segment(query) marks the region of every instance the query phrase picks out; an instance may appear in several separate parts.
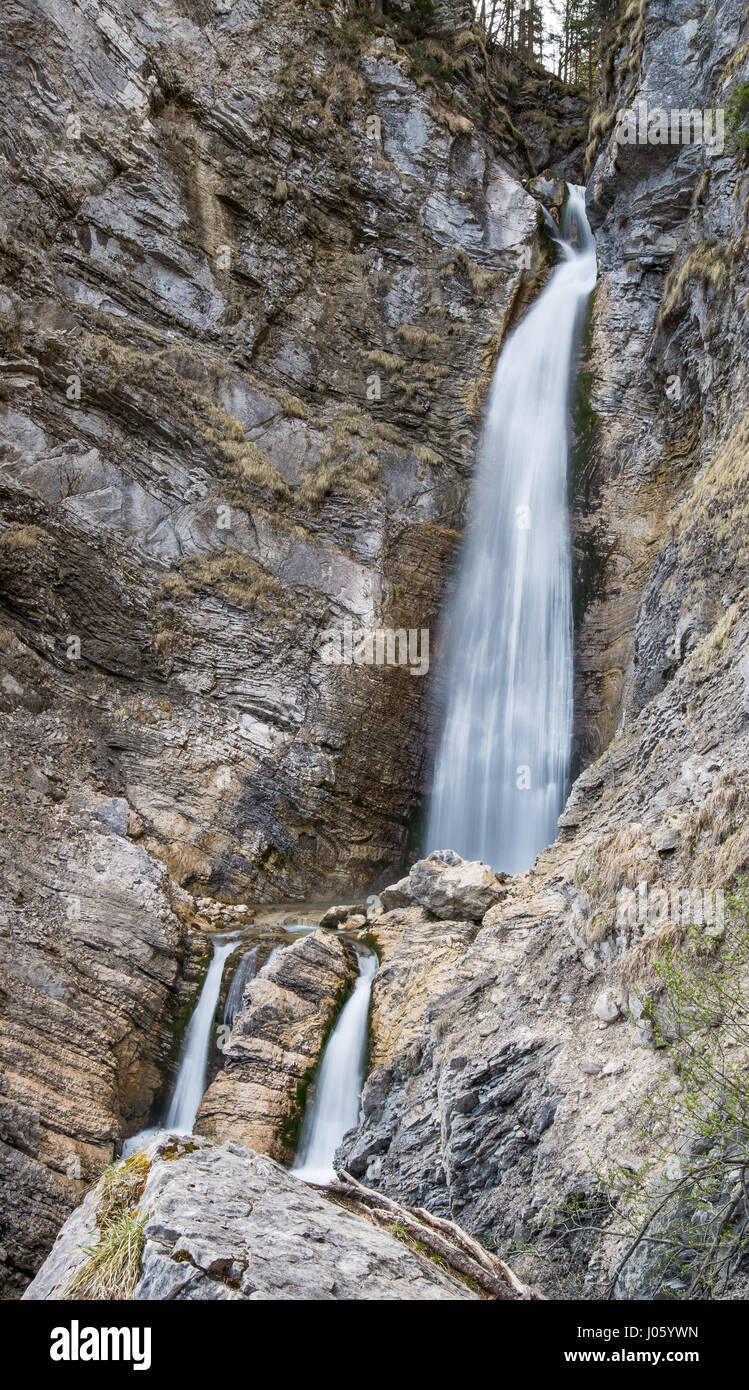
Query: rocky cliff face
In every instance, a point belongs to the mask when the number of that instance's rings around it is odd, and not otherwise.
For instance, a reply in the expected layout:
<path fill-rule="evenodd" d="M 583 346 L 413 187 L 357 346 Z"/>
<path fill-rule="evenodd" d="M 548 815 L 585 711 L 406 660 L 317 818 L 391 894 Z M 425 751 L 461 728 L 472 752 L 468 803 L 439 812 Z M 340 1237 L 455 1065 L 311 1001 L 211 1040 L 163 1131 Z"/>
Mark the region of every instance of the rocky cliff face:
<path fill-rule="evenodd" d="M 467 929 L 450 967 L 451 984 L 403 1018 L 402 997 L 414 968 L 411 942 L 417 941 L 425 979 L 456 940 L 456 924 L 431 921 L 421 910 L 382 917 L 388 952 L 376 1013 L 375 1062 L 363 1099 L 363 1123 L 340 1155 L 354 1172 L 400 1196 L 452 1214 L 505 1252 L 517 1244 L 549 1252 L 544 1285 L 600 1296 L 622 1254 L 621 1244 L 600 1237 L 611 1213 L 597 1174 L 618 1161 L 634 1170 L 657 1152 L 658 1131 L 649 1134 L 646 1098 L 654 1086 L 678 1095 L 681 1084 L 655 1048 L 641 1002 L 657 985 L 652 963 L 666 942 L 684 941 L 678 896 L 731 886 L 747 866 L 746 546 L 744 516 L 747 466 L 747 170 L 739 150 L 623 144 L 614 138 L 615 111 L 645 100 L 650 108 L 724 108 L 736 83 L 748 77 L 746 7 L 728 0 L 709 9 L 693 4 L 630 6 L 614 31 L 602 113 L 593 120 L 589 203 L 599 245 L 600 271 L 587 352 L 588 409 L 581 411 L 580 508 L 575 526 L 583 611 L 577 639 L 579 752 L 588 765 L 575 783 L 560 823 L 561 837 L 485 916 L 479 932 Z M 648 1256 L 643 1250 L 615 1287 L 617 1295 L 646 1296 Z M 621 912 L 621 893 L 645 883 L 657 910 Z M 662 1153 L 661 1172 L 689 1151 L 685 1139 L 680 1153 Z M 721 933 L 709 914 L 702 931 Z"/>
<path fill-rule="evenodd" d="M 383 32 L 358 7 L 246 0 L 224 5 L 54 3 L 10 7 L 2 70 L 0 320 L 3 342 L 0 460 L 0 704 L 3 716 L 3 1160 L 12 1188 L 3 1240 L 11 1291 L 28 1279 L 61 1219 L 122 1137 L 145 1119 L 170 1045 L 168 1012 L 196 894 L 254 902 L 373 884 L 402 859 L 424 772 L 424 681 L 400 667 L 325 664 L 320 643 L 326 630 L 432 627 L 461 518 L 482 396 L 507 321 L 540 267 L 536 204 L 522 186 L 536 159 L 575 159 L 583 103 L 551 81 L 558 128 L 542 127 L 533 86 L 492 68 L 460 5 L 441 4 L 438 31 L 418 38 L 394 13 Z M 528 142 L 516 127 L 527 112 Z"/>
<path fill-rule="evenodd" d="M 32 79 L 21 67 L 3 73 L 12 144 L 4 153 L 3 321 L 6 337 L 0 562 L 9 627 L 43 665 L 47 694 L 64 726 L 87 712 L 109 760 L 108 783 L 140 819 L 146 848 L 185 886 L 265 900 L 370 884 L 401 856 L 422 778 L 424 681 L 403 667 L 325 664 L 322 635 L 330 629 L 429 628 L 433 624 L 470 468 L 481 388 L 535 237 L 537 206 L 517 180 L 529 168 L 508 116 L 488 135 L 468 116 L 472 86 L 441 89 L 406 45 L 372 30 L 364 13 L 243 1 L 219 13 L 161 3 L 144 18 L 138 6 L 15 8 L 13 39 L 38 57 Z M 4 701 L 11 717 L 23 707 L 23 677 L 10 652 Z M 471 74 L 482 57 L 468 33 L 460 61 Z"/>
<path fill-rule="evenodd" d="M 2 917 L 0 1168 L 4 1193 L 2 1243 L 6 1278 L 4 1296 L 17 1295 L 43 1258 L 63 1220 L 114 1153 L 124 1127 L 136 1129 L 147 1120 L 170 1044 L 167 1006 L 177 975 L 182 930 L 171 906 L 167 875 L 140 847 L 97 822 L 78 794 L 56 796 L 43 768 L 55 777 L 61 764 L 50 759 L 55 725 L 43 720 L 24 747 L 31 756 L 4 768 L 4 885 L 9 895 Z"/>
<path fill-rule="evenodd" d="M 746 13 L 739 0 L 705 8 L 691 3 L 662 4 L 640 4 L 634 35 L 621 18 L 613 31 L 601 111 L 593 120 L 589 156 L 589 206 L 598 246 L 600 276 L 590 328 L 587 425 L 580 461 L 577 543 L 587 562 L 586 608 L 579 627 L 577 712 L 580 749 L 587 762 L 610 743 L 622 720 L 631 722 L 683 669 L 688 658 L 725 620 L 743 586 L 740 556 L 744 541 L 739 516 L 732 515 L 733 462 L 740 469 L 747 450 L 741 421 L 746 409 L 746 175 L 739 152 L 728 142 L 632 143 L 616 138 L 616 112 L 625 109 L 668 112 L 669 134 L 673 114 L 724 112 L 733 90 L 746 75 Z"/>
<path fill-rule="evenodd" d="M 14 1223 L 5 1238 L 15 1289 L 32 1270 L 64 1213 L 110 1152 L 126 1116 L 144 1114 L 164 1048 L 164 1017 L 194 890 L 259 899 L 374 885 L 402 858 L 424 771 L 424 683 L 401 670 L 325 665 L 320 635 L 332 627 L 428 627 L 436 613 L 469 475 L 481 391 L 506 325 L 529 288 L 522 261 L 537 265 L 536 206 L 520 182 L 534 158 L 568 157 L 533 118 L 533 94 L 498 104 L 477 44 L 463 29 L 417 50 L 396 27 L 378 34 L 346 9 L 239 3 L 222 16 L 161 4 L 145 18 L 126 5 L 13 12 L 14 32 L 39 63 L 3 94 L 26 119 L 11 121 L 2 307 L 7 334 L 2 492 L 2 698 L 6 715 L 7 937 L 12 996 L 4 1043 L 4 1158 L 14 1184 Z M 493 887 L 490 904 L 446 886 L 438 900 L 423 893 L 451 864 L 419 866 L 368 922 L 384 959 L 373 989 L 372 1051 L 361 1122 L 340 1155 L 353 1172 L 392 1197 L 453 1217 L 501 1251 L 523 1248 L 531 1275 L 566 1292 L 600 1295 L 620 1255 L 596 1172 L 606 1161 L 636 1165 L 653 1152 L 637 1118 L 654 1083 L 676 1088 L 637 1001 L 654 988 L 651 963 L 672 918 L 621 918 L 616 898 L 642 881 L 671 893 L 730 885 L 749 863 L 745 591 L 747 171 L 736 149 L 624 143 L 613 132 L 620 107 L 720 108 L 747 73 L 747 20 L 741 1 L 634 0 L 613 18 L 600 109 L 591 126 L 588 198 L 601 258 L 578 415 L 576 490 L 578 776 L 553 844 L 530 873 Z M 275 1047 L 283 1104 L 254 1144 L 276 1144 L 301 1064 L 316 1053 L 335 992 L 321 986 L 311 1003 L 269 969 L 205 1103 L 205 1125 L 257 1124 L 257 1067 Z M 234 1296 L 204 1284 L 219 1268 L 196 1257 L 185 1277 L 177 1221 L 153 1235 L 151 1295 L 184 1276 L 197 1297 Z M 198 1138 L 195 1168 L 206 1192 L 225 1163 L 231 1204 L 247 1158 Z M 616 1290 L 641 1294 L 648 1274 L 639 1266 Z M 525 150 L 515 127 L 523 109 L 532 129 Z M 82 1181 L 67 1175 L 69 1153 L 83 1157 Z M 435 74 L 450 61 L 456 78 L 449 91 Z"/>

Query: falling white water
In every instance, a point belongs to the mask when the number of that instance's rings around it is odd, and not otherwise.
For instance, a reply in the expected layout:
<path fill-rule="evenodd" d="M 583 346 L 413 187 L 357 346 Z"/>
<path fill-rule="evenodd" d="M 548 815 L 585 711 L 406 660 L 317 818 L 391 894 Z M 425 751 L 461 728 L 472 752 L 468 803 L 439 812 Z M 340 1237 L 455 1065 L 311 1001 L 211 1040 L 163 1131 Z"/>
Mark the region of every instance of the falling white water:
<path fill-rule="evenodd" d="M 357 941 L 354 945 L 359 963 L 359 974 L 352 993 L 342 1011 L 326 1046 L 317 1076 L 313 1101 L 306 1111 L 298 1155 L 292 1171 L 298 1176 L 310 1182 L 326 1183 L 335 1177 L 333 1162 L 335 1152 L 346 1132 L 358 1124 L 359 1103 L 364 1077 L 371 983 L 378 966 L 377 956 L 370 948 Z"/>
<path fill-rule="evenodd" d="M 562 259 L 541 295 L 502 349 L 491 389 L 456 591 L 447 618 L 448 657 L 445 720 L 437 757 L 428 829 L 428 849 L 450 848 L 509 873 L 524 871 L 553 839 L 567 790 L 572 722 L 572 639 L 571 560 L 567 507 L 568 421 L 574 353 L 582 315 L 596 279 L 595 243 L 585 215 L 584 190 L 570 186 L 560 245 Z"/>
<path fill-rule="evenodd" d="M 212 1026 L 221 985 L 225 960 L 238 947 L 237 939 L 214 939 L 212 960 L 206 973 L 199 998 L 186 1030 L 181 1048 L 177 1077 L 168 1112 L 166 1129 L 180 1133 L 192 1133 L 198 1111 L 205 1089 Z M 124 1142 L 121 1155 L 123 1159 L 141 1150 L 162 1130 L 160 1126 L 151 1126 L 130 1137 Z"/>
<path fill-rule="evenodd" d="M 197 1005 L 190 1019 L 182 1044 L 177 1080 L 168 1111 L 166 1129 L 191 1134 L 205 1089 L 211 1031 L 220 989 L 225 960 L 237 948 L 237 940 L 215 940 L 212 959 L 207 971 Z"/>
<path fill-rule="evenodd" d="M 257 967 L 258 946 L 254 946 L 243 955 L 234 973 L 228 990 L 224 1008 L 223 1021 L 229 1027 L 233 1026 L 234 1021 L 242 1006 L 244 993 L 246 986 L 255 976 Z"/>

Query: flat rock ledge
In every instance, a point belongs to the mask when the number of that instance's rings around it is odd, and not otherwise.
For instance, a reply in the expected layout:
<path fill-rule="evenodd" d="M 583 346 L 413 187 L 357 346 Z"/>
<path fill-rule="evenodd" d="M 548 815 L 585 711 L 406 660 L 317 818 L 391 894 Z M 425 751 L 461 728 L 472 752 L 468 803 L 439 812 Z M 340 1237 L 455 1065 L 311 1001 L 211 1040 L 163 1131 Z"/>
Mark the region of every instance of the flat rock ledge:
<path fill-rule="evenodd" d="M 270 1159 L 232 1142 L 220 1146 L 203 1137 L 162 1134 L 145 1150 L 150 1169 L 138 1208 L 147 1215 L 140 1277 L 132 1297 L 137 1300 L 308 1300 L 478 1300 L 479 1294 L 366 1219 L 325 1198 Z M 87 1257 L 82 1247 L 95 1243 L 102 1189 L 99 1183 L 65 1223 L 52 1251 L 23 1295 L 26 1300 L 66 1300 L 66 1290 Z"/>

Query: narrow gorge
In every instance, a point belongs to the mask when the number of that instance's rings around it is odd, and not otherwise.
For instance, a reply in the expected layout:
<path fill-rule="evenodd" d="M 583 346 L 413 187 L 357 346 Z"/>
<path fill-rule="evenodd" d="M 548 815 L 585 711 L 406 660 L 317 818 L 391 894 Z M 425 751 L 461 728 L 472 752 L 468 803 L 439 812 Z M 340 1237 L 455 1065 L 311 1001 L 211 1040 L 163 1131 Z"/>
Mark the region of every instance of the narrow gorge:
<path fill-rule="evenodd" d="M 0 1294 L 12 1303 L 307 1300 L 731 1303 L 749 1297 L 749 673 L 745 498 L 749 484 L 749 5 L 739 0 L 579 0 L 494 6 L 462 0 L 106 0 L 9 0 L 2 52 L 0 187 Z"/>

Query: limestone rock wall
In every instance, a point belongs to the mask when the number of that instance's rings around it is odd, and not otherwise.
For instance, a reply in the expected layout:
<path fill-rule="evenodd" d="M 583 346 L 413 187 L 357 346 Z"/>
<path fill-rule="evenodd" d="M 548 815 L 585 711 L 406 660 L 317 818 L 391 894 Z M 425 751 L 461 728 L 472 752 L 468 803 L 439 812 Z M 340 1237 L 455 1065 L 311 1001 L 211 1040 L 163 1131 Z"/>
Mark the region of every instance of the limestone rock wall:
<path fill-rule="evenodd" d="M 3 228 L 0 311 L 6 347 L 0 438 L 1 571 L 4 625 L 45 674 L 43 698 L 72 723 L 96 702 L 99 735 L 111 754 L 111 791 L 125 797 L 143 827 L 145 845 L 188 888 L 266 900 L 370 886 L 402 857 L 423 777 L 423 681 L 403 667 L 331 666 L 320 655 L 328 629 L 433 628 L 462 510 L 483 391 L 507 317 L 524 280 L 527 247 L 537 263 L 536 204 L 518 181 L 530 169 L 509 117 L 493 114 L 488 135 L 467 115 L 483 59 L 468 32 L 455 94 L 421 69 L 407 33 L 376 31 L 364 9 L 244 0 L 218 10 L 158 0 L 145 16 L 135 3 L 76 6 L 57 0 L 50 7 L 14 6 L 8 50 L 35 53 L 33 81 L 20 64 L 1 73 L 10 134 L 2 155 Z M 11 736 L 24 700 L 11 662 L 2 694 Z"/>
<path fill-rule="evenodd" d="M 242 0 L 229 4 L 21 1 L 8 9 L 0 75 L 3 133 L 0 152 L 0 754 L 2 758 L 2 1160 L 11 1192 L 1 1239 L 13 1293 L 29 1278 L 82 1189 L 109 1160 L 122 1133 L 144 1121 L 165 1061 L 182 946 L 179 916 L 192 922 L 195 894 L 252 903 L 369 888 L 402 861 L 424 774 L 424 682 L 404 669 L 326 665 L 320 637 L 328 628 L 433 627 L 462 516 L 482 397 L 507 322 L 540 268 L 536 204 L 521 184 L 533 168 L 503 99 L 489 100 L 485 60 L 460 6 L 440 5 L 440 31 L 421 49 L 394 16 L 378 30 L 367 6 Z M 563 147 L 576 139 L 570 110 Z"/>
<path fill-rule="evenodd" d="M 742 526 L 733 509 L 731 459 L 740 470 L 745 458 L 747 327 L 745 300 L 747 244 L 747 170 L 727 131 L 725 149 L 693 140 L 676 144 L 623 143 L 615 137 L 616 112 L 643 104 L 649 113 L 678 111 L 724 112 L 733 90 L 747 75 L 747 16 L 740 0 L 726 0 L 706 10 L 689 0 L 666 3 L 642 3 L 637 25 L 612 25 L 601 108 L 590 126 L 588 202 L 597 241 L 600 273 L 588 340 L 576 534 L 581 581 L 576 706 L 579 755 L 587 763 L 607 746 L 618 728 L 662 691 L 693 649 L 722 623 L 743 589 Z M 724 520 L 716 526 L 708 511 L 714 507 Z"/>
<path fill-rule="evenodd" d="M 3 757 L 3 887 L 7 895 L 0 920 L 2 961 L 0 1048 L 0 1173 L 4 1195 L 0 1241 L 3 1257 L 2 1296 L 17 1297 L 46 1253 L 65 1217 L 112 1158 L 124 1131 L 144 1124 L 158 1090 L 170 1043 L 167 1007 L 177 976 L 182 930 L 173 910 L 167 875 L 139 846 L 105 825 L 74 797 L 66 800 L 57 779 L 61 764 L 49 754 L 55 746 L 55 724 L 44 720 L 33 741 L 16 746 L 16 762 L 10 767 Z"/>
<path fill-rule="evenodd" d="M 575 525 L 578 578 L 577 691 L 578 753 L 583 765 L 560 821 L 560 837 L 460 944 L 448 983 L 427 1001 L 407 1003 L 412 964 L 408 935 L 419 932 L 425 979 L 444 951 L 439 922 L 410 921 L 388 953 L 375 998 L 394 1001 L 376 1014 L 375 1062 L 364 1091 L 362 1125 L 345 1142 L 340 1158 L 355 1172 L 400 1198 L 450 1213 L 510 1257 L 519 1249 L 546 1263 L 545 1288 L 566 1296 L 602 1296 L 623 1252 L 621 1242 L 600 1235 L 612 1218 L 599 1174 L 618 1162 L 634 1171 L 651 1162 L 662 1178 L 669 1160 L 690 1154 L 688 1134 L 670 1135 L 671 1155 L 648 1137 L 648 1093 L 679 1094 L 680 1084 L 653 1038 L 639 1001 L 659 987 L 652 963 L 665 941 L 682 942 L 706 892 L 728 889 L 749 866 L 746 502 L 749 462 L 747 415 L 747 219 L 749 172 L 736 147 L 625 145 L 614 141 L 616 111 L 645 100 L 650 108 L 724 108 L 749 69 L 746 7 L 734 0 L 710 6 L 652 1 L 614 16 L 600 113 L 592 121 L 588 201 L 599 249 L 600 275 L 585 351 Z M 647 1250 L 617 1284 L 617 1296 L 649 1297 Z M 622 893 L 646 883 L 652 908 L 622 913 Z M 740 1276 L 726 1296 L 743 1297 Z"/>

